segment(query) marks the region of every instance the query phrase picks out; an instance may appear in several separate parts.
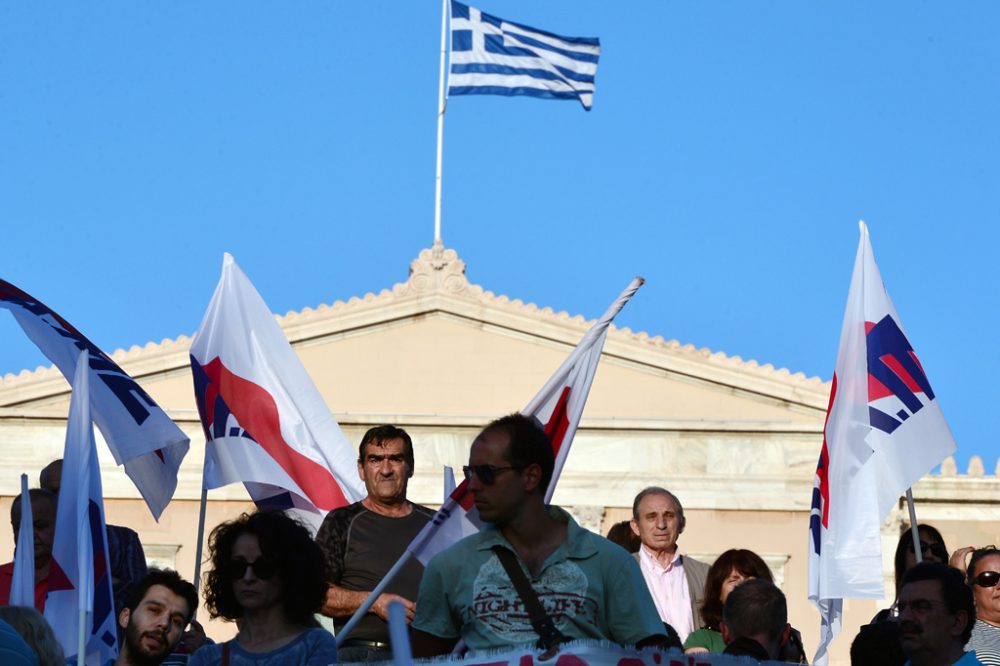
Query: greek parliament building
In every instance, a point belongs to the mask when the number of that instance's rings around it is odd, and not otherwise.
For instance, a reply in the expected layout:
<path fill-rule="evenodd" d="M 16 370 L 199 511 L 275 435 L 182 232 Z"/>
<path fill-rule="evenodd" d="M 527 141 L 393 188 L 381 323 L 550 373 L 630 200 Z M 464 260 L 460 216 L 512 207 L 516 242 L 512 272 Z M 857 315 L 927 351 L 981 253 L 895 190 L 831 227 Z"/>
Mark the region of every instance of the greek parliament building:
<path fill-rule="evenodd" d="M 629 518 L 634 494 L 650 484 L 671 489 L 684 504 L 688 527 L 679 542 L 684 553 L 708 562 L 731 546 L 753 549 L 765 559 L 789 599 L 790 620 L 801 630 L 810 656 L 818 638 L 818 615 L 807 599 L 807 533 L 812 487 L 831 384 L 827 382 L 628 329 L 611 327 L 581 424 L 554 497 L 586 527 L 603 534 L 615 522 Z M 405 282 L 381 292 L 287 314 L 278 321 L 349 439 L 356 444 L 367 427 L 388 422 L 409 430 L 415 444 L 416 472 L 409 489 L 412 500 L 436 507 L 442 500 L 442 465 L 461 468 L 476 432 L 492 418 L 524 408 L 591 325 L 586 319 L 493 293 L 466 280 L 464 262 L 451 250 L 439 246 L 421 251 Z M 193 576 L 204 442 L 195 405 L 188 356 L 190 338 L 184 336 L 114 353 L 113 358 L 146 389 L 191 438 L 191 449 L 182 466 L 176 494 L 158 524 L 103 444 L 99 444 L 108 521 L 138 530 L 151 564 L 174 567 L 187 577 Z M 0 511 L 7 512 L 23 471 L 36 486 L 39 469 L 62 453 L 70 390 L 59 371 L 52 366 L 0 379 Z M 1000 486 L 995 469 L 975 457 L 963 474 L 951 459 L 913 488 L 919 519 L 938 526 L 950 547 L 1000 543 Z M 834 645 L 834 663 L 848 663 L 849 644 L 858 627 L 892 600 L 848 602 L 843 632 Z M 209 492 L 207 529 L 252 507 L 242 486 L 234 485 Z M 893 551 L 907 512 L 902 502 L 883 525 L 883 574 L 891 598 Z M 0 562 L 13 558 L 12 532 L 0 529 Z M 218 638 L 233 635 L 234 626 L 211 622 L 207 631 Z"/>

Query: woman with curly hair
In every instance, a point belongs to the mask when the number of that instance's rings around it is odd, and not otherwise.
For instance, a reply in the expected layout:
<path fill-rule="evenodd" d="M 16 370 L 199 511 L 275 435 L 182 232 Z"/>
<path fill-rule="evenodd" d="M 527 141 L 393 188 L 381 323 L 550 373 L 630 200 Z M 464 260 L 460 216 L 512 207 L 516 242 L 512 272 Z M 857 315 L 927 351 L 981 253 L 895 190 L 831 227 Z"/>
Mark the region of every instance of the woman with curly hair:
<path fill-rule="evenodd" d="M 211 616 L 237 622 L 240 630 L 235 638 L 224 643 L 204 646 L 192 655 L 188 666 L 206 666 L 220 664 L 231 666 L 325 666 L 336 663 L 336 645 L 333 636 L 318 625 L 314 617 L 324 600 L 327 587 L 324 557 L 305 527 L 280 512 L 260 511 L 217 526 L 209 538 L 209 549 L 212 568 L 206 576 L 205 601 Z"/>

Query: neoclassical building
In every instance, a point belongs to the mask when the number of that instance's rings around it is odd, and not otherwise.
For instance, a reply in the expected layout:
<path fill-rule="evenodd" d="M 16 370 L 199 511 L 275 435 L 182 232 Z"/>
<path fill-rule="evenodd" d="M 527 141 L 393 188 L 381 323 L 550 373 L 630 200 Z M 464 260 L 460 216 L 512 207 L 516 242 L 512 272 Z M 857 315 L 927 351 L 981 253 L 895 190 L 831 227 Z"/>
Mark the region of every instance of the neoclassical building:
<path fill-rule="evenodd" d="M 819 379 L 612 326 L 577 436 L 555 494 L 555 501 L 569 509 L 583 525 L 600 532 L 629 517 L 633 496 L 646 485 L 666 485 L 683 501 L 688 527 L 680 541 L 683 552 L 707 562 L 729 547 L 747 547 L 764 556 L 788 597 L 791 620 L 801 631 L 810 655 L 818 637 L 818 616 L 807 600 L 807 529 L 811 492 L 830 386 Z M 493 293 L 466 280 L 464 262 L 451 250 L 438 246 L 423 250 L 411 264 L 408 279 L 384 291 L 279 316 L 280 325 L 350 440 L 356 442 L 370 425 L 392 423 L 408 429 L 415 441 L 416 473 L 411 483 L 411 499 L 433 506 L 442 502 L 442 465 L 458 468 L 465 462 L 472 437 L 489 419 L 524 408 L 592 323 L 580 317 Z M 113 358 L 145 388 L 191 438 L 191 450 L 182 467 L 176 496 L 157 524 L 128 479 L 99 443 L 108 521 L 138 530 L 151 563 L 174 567 L 188 577 L 193 574 L 204 442 L 193 397 L 188 357 L 190 338 L 183 336 L 115 352 Z M 56 368 L 5 376 L 0 384 L 0 510 L 7 511 L 23 471 L 37 484 L 37 474 L 48 461 L 61 456 L 70 388 Z M 952 459 L 914 488 L 919 518 L 941 529 L 949 546 L 1000 543 L 1000 485 L 995 468 L 988 475 L 980 459 L 974 457 L 966 473 L 959 474 Z M 847 664 L 849 643 L 859 626 L 892 600 L 848 602 L 843 634 L 834 645 L 833 664 Z M 251 507 L 241 485 L 210 491 L 207 523 L 210 527 Z M 907 513 L 902 503 L 883 525 L 883 573 L 891 596 L 892 552 Z M 13 541 L 10 530 L 0 530 L 0 562 L 12 559 Z M 208 632 L 218 638 L 232 635 L 233 627 L 212 622 Z"/>

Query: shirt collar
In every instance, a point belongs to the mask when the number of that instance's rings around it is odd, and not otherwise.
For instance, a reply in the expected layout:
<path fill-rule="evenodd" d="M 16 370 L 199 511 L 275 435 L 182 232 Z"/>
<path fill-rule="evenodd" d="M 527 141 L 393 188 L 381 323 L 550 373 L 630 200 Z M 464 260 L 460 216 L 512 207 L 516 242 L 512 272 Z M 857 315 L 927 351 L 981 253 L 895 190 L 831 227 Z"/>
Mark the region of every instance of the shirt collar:
<path fill-rule="evenodd" d="M 652 552 L 644 544 L 640 546 L 640 561 L 644 562 L 647 567 L 651 567 L 655 570 L 660 570 L 664 572 L 670 572 L 676 567 L 683 567 L 683 557 L 679 545 L 674 554 L 674 558 L 664 567 Z"/>

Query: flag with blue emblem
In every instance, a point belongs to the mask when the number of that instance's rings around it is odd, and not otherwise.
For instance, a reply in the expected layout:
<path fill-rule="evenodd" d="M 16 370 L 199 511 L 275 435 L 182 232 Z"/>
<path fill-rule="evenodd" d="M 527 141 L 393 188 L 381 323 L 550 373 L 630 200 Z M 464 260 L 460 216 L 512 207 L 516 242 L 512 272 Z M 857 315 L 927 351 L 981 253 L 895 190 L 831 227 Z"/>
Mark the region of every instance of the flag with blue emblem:
<path fill-rule="evenodd" d="M 880 599 L 884 597 L 881 542 L 883 521 L 907 490 L 957 449 L 929 380 L 903 328 L 876 264 L 867 227 L 863 222 L 846 306 L 812 499 L 809 538 L 809 598 L 821 613 L 820 640 L 812 664 L 822 666 L 828 663 L 830 645 L 842 626 L 843 599 Z"/>
<path fill-rule="evenodd" d="M 601 46 L 597 38 L 565 37 L 504 20 L 453 0 L 451 4 L 451 62 L 448 95 L 485 94 L 513 96 L 522 95 L 553 99 L 579 100 L 586 110 L 591 109 L 595 85 L 595 78 Z"/>

